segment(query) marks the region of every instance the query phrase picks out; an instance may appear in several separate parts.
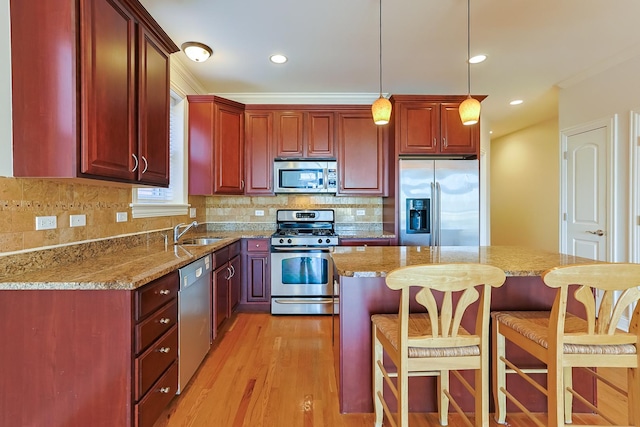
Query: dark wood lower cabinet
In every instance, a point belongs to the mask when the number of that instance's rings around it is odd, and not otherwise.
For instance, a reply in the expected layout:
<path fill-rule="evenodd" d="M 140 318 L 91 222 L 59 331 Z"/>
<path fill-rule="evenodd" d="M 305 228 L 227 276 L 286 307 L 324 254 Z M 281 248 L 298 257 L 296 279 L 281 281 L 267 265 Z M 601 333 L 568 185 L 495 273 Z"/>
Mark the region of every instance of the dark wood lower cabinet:
<path fill-rule="evenodd" d="M 212 298 L 211 302 L 212 314 L 212 332 L 211 343 L 216 339 L 221 328 L 224 323 L 232 314 L 237 307 L 240 301 L 242 273 L 240 253 L 241 249 L 241 242 L 237 241 L 220 249 L 213 253 L 213 261 L 214 271 L 212 279 Z"/>
<path fill-rule="evenodd" d="M 270 311 L 270 246 L 269 239 L 243 239 L 243 279 L 241 305 L 243 311 Z"/>
<path fill-rule="evenodd" d="M 0 291 L 0 335 L 4 344 L 0 352 L 0 426 L 41 426 L 56 427 L 77 426 L 112 427 L 151 426 L 175 393 L 177 385 L 176 319 L 175 312 L 178 284 L 177 272 L 135 290 L 32 290 Z M 167 348 L 166 358 L 150 356 L 156 346 Z M 163 321 L 159 329 L 152 326 L 150 320 L 160 314 Z"/>

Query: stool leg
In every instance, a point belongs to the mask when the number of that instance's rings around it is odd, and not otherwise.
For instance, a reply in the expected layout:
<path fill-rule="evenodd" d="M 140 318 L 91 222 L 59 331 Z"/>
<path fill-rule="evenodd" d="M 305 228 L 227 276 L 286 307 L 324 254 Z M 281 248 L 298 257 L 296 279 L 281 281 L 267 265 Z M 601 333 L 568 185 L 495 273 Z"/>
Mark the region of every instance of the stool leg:
<path fill-rule="evenodd" d="M 444 390 L 449 391 L 449 371 L 441 371 L 437 378 L 438 395 L 438 410 L 440 425 L 444 426 L 448 425 L 449 398 L 445 395 Z"/>
<path fill-rule="evenodd" d="M 547 402 L 548 418 L 547 427 L 553 427 L 564 426 L 564 400 L 562 355 L 557 354 L 557 349 L 553 348 L 553 343 L 550 343 L 549 356 L 547 363 Z"/>
<path fill-rule="evenodd" d="M 494 420 L 500 424 L 506 424 L 506 395 L 500 391 L 501 387 L 506 389 L 506 364 L 499 359 L 505 356 L 505 337 L 500 334 L 499 322 L 492 318 L 492 328 L 493 354 L 492 362 L 493 380 L 493 394 L 495 410 Z"/>
<path fill-rule="evenodd" d="M 378 360 L 383 361 L 383 348 L 376 335 L 377 327 L 373 325 L 372 330 L 373 338 L 372 336 L 373 348 L 373 393 L 375 420 L 374 427 L 382 427 L 384 412 L 382 402 L 380 401 L 379 394 L 383 393 L 383 375 L 378 365 Z"/>
<path fill-rule="evenodd" d="M 475 427 L 489 427 L 489 384 L 488 361 L 488 356 L 482 356 L 481 368 L 475 371 L 475 381 L 474 385 L 475 395 Z M 484 349 L 482 353 L 486 353 Z"/>
<path fill-rule="evenodd" d="M 572 411 L 573 395 L 566 389 L 569 387 L 573 388 L 572 381 L 572 367 L 565 367 L 563 376 L 564 380 L 563 391 L 564 389 L 564 422 L 568 424 L 572 424 Z"/>
<path fill-rule="evenodd" d="M 639 427 L 640 425 L 640 410 L 638 409 L 638 405 L 633 403 L 640 401 L 640 371 L 636 368 L 629 368 L 627 371 L 628 393 L 628 411 L 629 425 Z M 640 355 L 637 356 L 640 360 Z"/>

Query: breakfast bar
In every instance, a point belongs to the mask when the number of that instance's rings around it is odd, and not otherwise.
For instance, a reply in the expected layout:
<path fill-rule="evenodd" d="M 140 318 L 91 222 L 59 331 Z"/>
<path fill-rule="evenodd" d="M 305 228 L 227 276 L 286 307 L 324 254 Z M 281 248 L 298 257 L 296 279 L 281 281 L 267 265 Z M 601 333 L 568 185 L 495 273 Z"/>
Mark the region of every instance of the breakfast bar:
<path fill-rule="evenodd" d="M 354 413 L 373 412 L 372 389 L 371 340 L 371 313 L 397 313 L 400 294 L 387 288 L 385 281 L 386 274 L 396 268 L 413 265 L 436 263 L 477 263 L 493 265 L 505 271 L 507 278 L 503 286 L 492 291 L 491 310 L 550 310 L 556 291 L 545 286 L 540 276 L 542 272 L 556 266 L 594 262 L 593 260 L 531 248 L 502 246 L 470 247 L 442 247 L 406 246 L 389 247 L 363 246 L 358 247 L 336 247 L 332 254 L 334 265 L 334 289 L 337 309 L 333 317 L 333 331 L 336 378 L 339 391 L 340 409 L 342 413 Z M 435 378 L 414 378 L 410 384 L 409 410 L 417 412 L 437 412 Z M 531 409 L 541 412 L 547 410 L 544 396 L 518 378 L 512 378 L 510 383 L 515 395 Z M 585 396 L 592 400 L 595 395 L 595 381 L 591 378 L 574 378 L 574 386 Z M 452 381 L 452 392 L 463 404 L 463 410 L 473 410 L 472 398 L 456 381 Z M 532 367 L 539 366 L 525 355 L 515 354 L 515 358 Z M 579 316 L 581 308 L 570 303 L 570 308 Z M 581 412 L 585 409 L 576 404 L 575 412 Z M 510 411 L 518 409 L 509 406 Z M 468 315 L 476 315 L 474 310 Z M 544 374 L 539 379 L 544 380 Z"/>

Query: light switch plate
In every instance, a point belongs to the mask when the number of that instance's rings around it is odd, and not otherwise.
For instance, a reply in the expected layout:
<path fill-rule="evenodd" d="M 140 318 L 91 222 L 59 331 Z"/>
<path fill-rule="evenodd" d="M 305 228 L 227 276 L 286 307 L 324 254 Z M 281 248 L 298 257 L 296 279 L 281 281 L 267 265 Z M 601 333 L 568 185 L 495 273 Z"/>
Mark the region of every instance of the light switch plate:
<path fill-rule="evenodd" d="M 356 215 L 359 216 L 364 216 L 366 212 L 365 211 L 364 209 L 357 209 L 356 211 Z"/>
<path fill-rule="evenodd" d="M 189 208 L 189 217 L 191 218 L 195 218 L 196 216 L 196 208 Z"/>
<path fill-rule="evenodd" d="M 255 216 L 264 216 L 264 210 L 255 210 Z"/>
<path fill-rule="evenodd" d="M 125 222 L 128 220 L 128 216 L 127 212 L 117 212 L 116 217 L 116 222 Z"/>
<path fill-rule="evenodd" d="M 70 227 L 86 226 L 86 215 L 82 214 L 77 214 L 79 215 L 70 215 Z"/>

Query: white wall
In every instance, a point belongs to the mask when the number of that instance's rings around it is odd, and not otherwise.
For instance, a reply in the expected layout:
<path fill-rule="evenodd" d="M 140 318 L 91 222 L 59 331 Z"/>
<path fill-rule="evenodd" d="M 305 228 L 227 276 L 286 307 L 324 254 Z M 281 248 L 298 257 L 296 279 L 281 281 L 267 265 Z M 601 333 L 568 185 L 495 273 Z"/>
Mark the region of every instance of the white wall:
<path fill-rule="evenodd" d="M 9 5 L 9 0 L 0 0 L 0 176 L 12 176 L 12 137 L 11 131 L 12 127 L 11 98 L 11 81 L 10 40 Z"/>
<path fill-rule="evenodd" d="M 629 236 L 633 233 L 630 229 L 630 202 L 631 180 L 629 160 L 630 152 L 630 110 L 637 109 L 640 104 L 640 56 L 635 56 L 597 74 L 563 88 L 559 91 L 559 131 L 601 119 L 608 119 L 617 114 L 616 139 L 613 143 L 613 182 L 608 185 L 613 192 L 613 218 L 610 219 L 613 231 L 612 242 L 613 261 L 629 261 Z"/>

